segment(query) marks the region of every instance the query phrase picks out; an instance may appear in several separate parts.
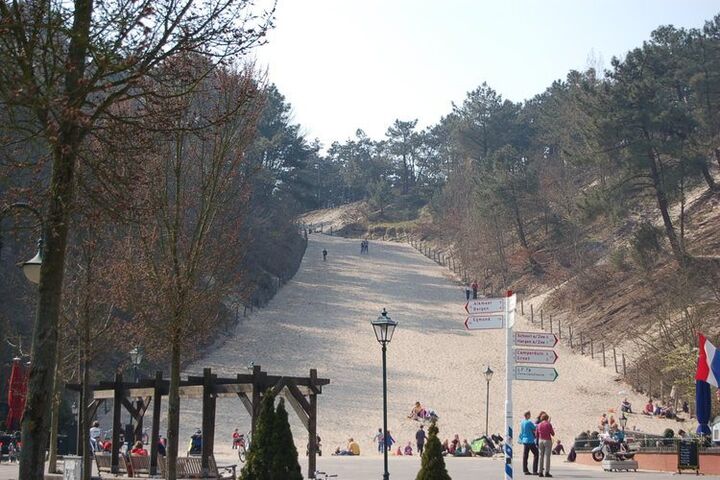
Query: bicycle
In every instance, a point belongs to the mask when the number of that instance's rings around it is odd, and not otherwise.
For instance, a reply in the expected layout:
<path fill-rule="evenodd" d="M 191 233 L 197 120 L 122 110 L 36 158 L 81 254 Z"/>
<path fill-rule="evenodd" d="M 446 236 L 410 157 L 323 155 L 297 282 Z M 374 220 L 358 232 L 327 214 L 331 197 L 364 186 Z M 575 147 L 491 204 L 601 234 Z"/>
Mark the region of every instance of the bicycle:
<path fill-rule="evenodd" d="M 247 455 L 246 440 L 242 434 L 238 439 L 234 440 L 234 446 L 238 452 L 238 458 L 241 463 L 245 463 Z"/>
<path fill-rule="evenodd" d="M 329 474 L 325 472 L 321 471 L 316 471 L 314 472 L 315 476 L 315 480 L 327 480 L 331 478 L 336 478 L 339 476 L 336 474 Z M 322 475 L 321 477 L 318 475 Z"/>

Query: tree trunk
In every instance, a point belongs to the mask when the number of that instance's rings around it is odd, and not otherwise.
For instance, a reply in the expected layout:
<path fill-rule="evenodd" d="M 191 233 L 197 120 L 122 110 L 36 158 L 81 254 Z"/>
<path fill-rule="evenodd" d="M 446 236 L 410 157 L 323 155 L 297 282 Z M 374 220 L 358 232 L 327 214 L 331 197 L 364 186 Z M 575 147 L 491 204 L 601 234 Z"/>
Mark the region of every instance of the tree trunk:
<path fill-rule="evenodd" d="M 91 419 L 88 416 L 88 406 L 91 402 L 92 393 L 90 383 L 89 360 L 89 352 L 88 354 L 89 344 L 84 349 L 83 361 L 81 365 L 82 381 L 79 410 L 80 414 L 80 426 L 78 434 L 80 436 L 79 443 L 81 447 L 80 455 L 82 455 L 83 468 L 82 475 L 82 480 L 90 480 L 92 469 L 92 453 L 88 436 L 89 432 Z M 86 325 L 86 336 L 89 337 L 89 326 Z"/>
<path fill-rule="evenodd" d="M 665 191 L 659 174 L 657 162 L 658 161 L 657 154 L 652 148 L 648 153 L 649 164 L 658 206 L 661 213 L 666 234 L 670 244 L 676 262 L 682 267 L 685 263 L 685 257 L 684 252 L 675 232 L 669 212 L 668 207 L 668 203 Z"/>
<path fill-rule="evenodd" d="M 58 325 L 62 289 L 64 264 L 67 241 L 69 211 L 73 202 L 75 162 L 77 155 L 77 149 L 59 147 L 55 149 L 47 217 L 44 228 L 44 253 L 41 269 L 37 311 L 33 329 L 33 337 L 31 355 L 32 362 L 29 377 L 28 395 L 22 423 L 22 438 L 23 446 L 20 457 L 19 477 L 25 480 L 43 480 L 46 448 L 49 440 L 51 408 L 53 383 L 57 361 Z"/>
<path fill-rule="evenodd" d="M 179 393 L 180 373 L 180 339 L 178 333 L 173 333 L 171 340 L 171 357 L 170 380 L 168 399 L 168 422 L 167 437 L 168 443 L 167 454 L 168 480 L 176 480 L 177 476 L 176 467 L 177 463 L 179 439 L 179 425 L 180 403 Z"/>
<path fill-rule="evenodd" d="M 49 473 L 57 473 L 57 447 L 59 420 L 60 400 L 62 391 L 61 390 L 61 385 L 59 369 L 59 349 L 57 349 L 56 358 L 56 364 L 55 373 L 53 377 L 53 392 L 51 410 L 51 425 L 50 436 L 48 470 Z"/>
<path fill-rule="evenodd" d="M 703 160 L 701 167 L 701 170 L 703 177 L 707 184 L 710 190 L 715 192 L 719 190 L 718 186 L 715 181 L 709 170 L 707 163 Z"/>
<path fill-rule="evenodd" d="M 718 167 L 720 167 L 720 148 L 716 148 L 714 151 L 716 162 L 718 163 Z"/>

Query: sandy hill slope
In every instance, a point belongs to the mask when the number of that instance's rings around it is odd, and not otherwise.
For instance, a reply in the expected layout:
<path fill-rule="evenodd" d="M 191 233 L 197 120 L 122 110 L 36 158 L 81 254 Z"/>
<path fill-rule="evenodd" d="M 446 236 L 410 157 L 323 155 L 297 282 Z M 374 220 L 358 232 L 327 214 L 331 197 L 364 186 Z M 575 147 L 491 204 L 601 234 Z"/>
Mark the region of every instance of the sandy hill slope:
<path fill-rule="evenodd" d="M 441 437 L 473 438 L 484 431 L 486 385 L 481 371 L 489 364 L 496 373 L 490 385 L 490 432 L 502 432 L 504 400 L 504 331 L 465 331 L 464 294 L 456 282 L 447 277 L 447 271 L 403 244 L 371 242 L 369 255 L 359 256 L 360 241 L 312 234 L 299 272 L 266 307 L 241 322 L 232 338 L 187 370 L 197 374 L 205 367 L 212 367 L 215 373 L 231 375 L 244 372 L 251 361 L 272 374 L 306 375 L 310 368 L 317 368 L 320 376 L 332 379 L 319 398 L 319 431 L 326 454 L 351 436 L 358 440 L 364 452 L 374 451 L 371 439 L 382 421 L 381 353 L 369 323 L 385 307 L 399 326 L 388 349 L 389 429 L 402 445 L 413 439 L 418 424 L 405 418 L 416 399 L 439 413 Z M 559 379 L 553 383 L 516 382 L 514 387 L 516 424 L 524 410 L 548 410 L 560 438 L 568 444 L 579 431 L 595 428 L 600 413 L 616 407 L 625 395 L 639 411 L 646 399 L 631 393 L 629 387 L 616 381 L 611 372 L 586 357 L 575 355 L 561 345 L 557 346 Z M 233 428 L 249 431 L 250 419 L 238 400 L 221 398 L 218 403 L 216 445 L 230 455 L 229 440 Z M 181 438 L 186 438 L 201 425 L 199 401 L 182 401 Z M 659 433 L 666 427 L 677 429 L 680 423 L 632 415 L 628 426 Z M 296 443 L 304 447 L 307 436 L 297 420 L 293 423 Z M 517 320 L 516 330 L 533 330 L 522 317 Z M 322 249 L 328 249 L 328 262 L 322 262 Z"/>

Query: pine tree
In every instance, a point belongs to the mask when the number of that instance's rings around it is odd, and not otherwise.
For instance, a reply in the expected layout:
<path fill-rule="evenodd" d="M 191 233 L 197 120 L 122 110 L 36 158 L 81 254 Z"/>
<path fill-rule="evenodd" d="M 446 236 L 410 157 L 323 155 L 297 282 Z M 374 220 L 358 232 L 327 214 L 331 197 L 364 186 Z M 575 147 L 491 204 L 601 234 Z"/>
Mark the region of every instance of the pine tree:
<path fill-rule="evenodd" d="M 275 416 L 276 416 L 274 404 L 275 397 L 269 389 L 263 398 L 255 431 L 247 457 L 247 461 L 241 472 L 240 480 L 271 480 L 270 470 L 273 458 L 274 447 L 273 442 L 273 433 L 275 426 Z"/>
<path fill-rule="evenodd" d="M 451 480 L 445 466 L 441 443 L 437 435 L 439 431 L 434 421 L 429 428 L 429 436 L 422 458 L 421 468 L 416 477 L 416 480 Z"/>
<path fill-rule="evenodd" d="M 273 454 L 270 471 L 270 476 L 272 480 L 302 480 L 303 478 L 298 461 L 298 455 L 288 420 L 288 416 L 283 399 L 280 399 L 275 415 L 271 443 L 274 455 Z"/>

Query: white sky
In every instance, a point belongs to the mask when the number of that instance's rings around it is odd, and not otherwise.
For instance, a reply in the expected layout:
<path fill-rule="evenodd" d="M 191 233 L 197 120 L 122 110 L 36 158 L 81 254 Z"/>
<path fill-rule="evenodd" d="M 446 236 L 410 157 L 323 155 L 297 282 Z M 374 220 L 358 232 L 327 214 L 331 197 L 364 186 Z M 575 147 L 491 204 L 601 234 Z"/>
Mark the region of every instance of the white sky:
<path fill-rule="evenodd" d="M 564 78 L 569 69 L 585 69 L 592 51 L 608 65 L 611 57 L 640 45 L 658 25 L 667 24 L 696 28 L 720 12 L 720 2 L 708 0 L 332 0 L 278 0 L 276 28 L 269 35 L 269 44 L 256 52 L 259 63 L 267 68 L 271 79 L 294 107 L 294 120 L 302 126 L 309 139 L 318 138 L 327 146 L 334 140 L 343 141 L 353 136 L 357 128 L 363 128 L 371 137 L 380 138 L 396 118 L 407 120 L 417 118 L 421 127 L 433 124 L 451 110 L 451 102 L 462 102 L 466 93 L 485 81 L 507 98 L 518 102 L 540 93 L 556 79 Z"/>

